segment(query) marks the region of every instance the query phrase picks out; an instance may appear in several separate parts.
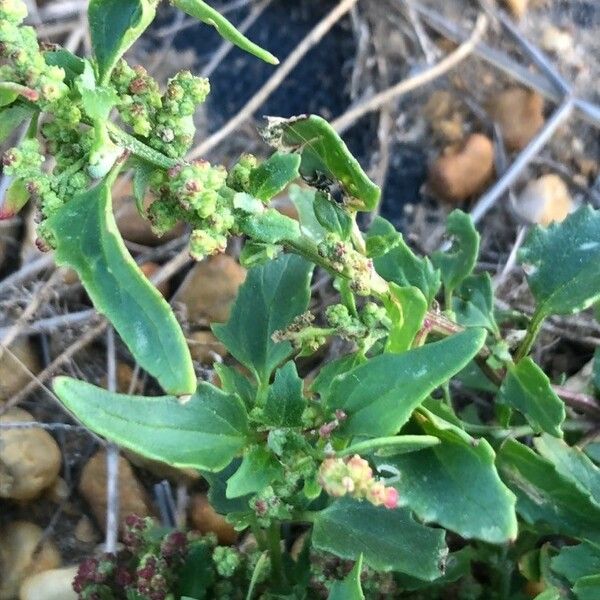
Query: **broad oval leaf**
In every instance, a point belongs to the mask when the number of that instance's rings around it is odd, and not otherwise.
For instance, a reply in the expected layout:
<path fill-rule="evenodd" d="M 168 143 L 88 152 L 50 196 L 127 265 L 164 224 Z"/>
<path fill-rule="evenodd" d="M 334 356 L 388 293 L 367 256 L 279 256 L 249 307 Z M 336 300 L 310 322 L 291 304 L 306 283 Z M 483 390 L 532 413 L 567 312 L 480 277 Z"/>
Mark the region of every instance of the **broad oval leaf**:
<path fill-rule="evenodd" d="M 600 545 L 600 506 L 593 501 L 590 495 L 582 492 L 575 483 L 561 475 L 550 462 L 541 457 L 528 447 L 514 440 L 510 439 L 504 442 L 497 455 L 497 466 L 503 480 L 517 496 L 517 511 L 525 521 L 541 529 L 545 523 L 553 534 L 562 534 L 582 540 L 587 540 Z"/>
<path fill-rule="evenodd" d="M 485 340 L 485 331 L 480 329 L 471 329 L 437 342 L 399 354 L 382 354 L 335 378 L 329 391 L 327 402 L 330 409 L 343 409 L 348 416 L 340 429 L 343 435 L 361 435 L 376 437 L 395 434 L 408 420 L 413 412 L 431 392 L 465 367 L 481 348 Z"/>
<path fill-rule="evenodd" d="M 554 314 L 572 314 L 591 306 L 600 299 L 600 210 L 594 210 L 589 205 L 585 205 L 570 215 L 561 223 L 554 224 L 545 229 L 538 226 L 531 231 L 519 253 L 519 261 L 531 266 L 528 278 L 529 285 L 538 305 L 535 313 L 542 317 Z"/>
<path fill-rule="evenodd" d="M 275 331 L 285 328 L 297 316 L 307 309 L 310 297 L 310 283 L 313 266 L 301 257 L 295 255 L 287 254 L 249 271 L 244 283 L 240 288 L 227 324 L 216 324 L 212 326 L 216 337 L 223 342 L 233 356 L 255 374 L 258 380 L 267 383 L 274 368 L 287 359 L 293 353 L 290 342 L 274 342 L 271 336 Z"/>
<path fill-rule="evenodd" d="M 201 0 L 172 0 L 173 4 L 191 16 L 205 23 L 214 27 L 223 38 L 245 51 L 268 63 L 276 65 L 280 62 L 276 57 L 247 38 L 240 32 L 224 17 L 216 10 Z"/>
<path fill-rule="evenodd" d="M 376 238 L 387 240 L 386 245 L 390 248 L 382 254 L 374 258 L 374 264 L 377 272 L 388 281 L 393 282 L 400 286 L 413 286 L 419 288 L 429 304 L 433 301 L 441 284 L 440 273 L 426 256 L 422 258 L 415 255 L 405 242 L 402 235 L 387 221 L 380 217 L 376 217 L 368 233 L 367 242 Z"/>
<path fill-rule="evenodd" d="M 193 393 L 196 387 L 196 379 L 190 353 L 181 329 L 169 305 L 136 265 L 127 250 L 118 231 L 112 211 L 109 184 L 105 180 L 93 188 L 78 194 L 47 221 L 54 236 L 56 245 L 55 257 L 58 264 L 70 266 L 77 272 L 96 309 L 109 319 L 142 368 L 155 377 L 166 392 L 175 395 L 185 395 Z"/>
<path fill-rule="evenodd" d="M 253 446 L 246 451 L 239 467 L 236 471 L 227 481 L 226 494 L 226 498 L 231 499 L 243 497 L 260 491 L 275 481 L 282 482 L 285 474 L 283 467 L 274 455 L 265 446 Z"/>
<path fill-rule="evenodd" d="M 386 465 L 391 465 L 399 470 L 399 482 L 394 486 L 398 489 L 401 502 L 407 505 L 421 520 L 439 524 L 467 539 L 475 538 L 493 544 L 505 543 L 514 540 L 517 534 L 517 522 L 515 509 L 516 497 L 502 482 L 494 465 L 495 453 L 485 439 L 475 440 L 461 429 L 421 408 L 418 421 L 425 434 L 436 436 L 441 440 L 440 444 L 419 452 L 392 457 L 384 461 Z"/>
<path fill-rule="evenodd" d="M 372 210 L 377 206 L 381 193 L 380 188 L 372 182 L 352 155 L 343 141 L 327 121 L 316 115 L 304 115 L 287 119 L 270 117 L 264 137 L 273 147 L 283 151 L 297 151 L 301 156 L 300 174 L 310 182 L 318 182 L 324 177 L 333 183 L 338 181 L 349 199 L 349 205 L 358 210 Z"/>
<path fill-rule="evenodd" d="M 535 362 L 528 357 L 523 359 L 516 365 L 509 367 L 508 373 L 498 393 L 497 400 L 501 403 L 514 408 L 523 414 L 534 430 L 538 433 L 544 431 L 556 437 L 562 437 L 561 425 L 565 419 L 565 407 L 563 402 L 556 394 L 552 388 L 549 379 Z"/>
<path fill-rule="evenodd" d="M 248 190 L 251 195 L 265 202 L 270 200 L 285 189 L 290 183 L 299 177 L 300 157 L 295 154 L 283 153 L 277 152 L 257 167 L 251 171 L 249 178 L 249 186 Z"/>
<path fill-rule="evenodd" d="M 14 104 L 14 105 L 1 109 L 0 110 L 0 143 L 5 141 L 16 129 L 36 112 L 34 108 L 23 104 Z"/>
<path fill-rule="evenodd" d="M 88 7 L 88 14 L 89 26 L 93 50 L 97 63 L 99 83 L 106 84 L 114 67 L 118 61 L 140 36 L 153 20 L 155 15 L 157 0 L 90 0 Z"/>
<path fill-rule="evenodd" d="M 227 466 L 246 444 L 248 436 L 248 419 L 244 405 L 237 396 L 228 394 L 205 382 L 201 382 L 189 401 L 183 403 L 175 396 L 145 397 L 113 393 L 85 382 L 66 377 L 59 377 L 54 380 L 54 391 L 68 410 L 74 414 L 83 424 L 96 433 L 121 446 L 148 458 L 161 461 L 179 468 L 191 468 L 216 472 Z"/>
<path fill-rule="evenodd" d="M 314 521 L 312 540 L 316 549 L 333 553 L 342 558 L 356 560 L 362 553 L 365 563 L 379 571 L 399 571 L 423 580 L 431 581 L 442 575 L 444 561 L 448 552 L 444 539 L 445 535 L 443 530 L 429 528 L 414 521 L 407 509 L 388 509 L 352 499 L 342 498 L 318 513 Z"/>
<path fill-rule="evenodd" d="M 362 553 L 358 558 L 353 568 L 343 581 L 335 581 L 332 585 L 328 596 L 328 600 L 364 600 L 364 596 L 361 585 Z"/>
<path fill-rule="evenodd" d="M 269 388 L 267 397 L 263 411 L 263 419 L 265 424 L 274 427 L 290 428 L 302 426 L 302 415 L 306 405 L 306 400 L 303 396 L 303 381 L 298 375 L 294 361 L 289 361 L 281 368 L 276 371 L 273 383 Z"/>

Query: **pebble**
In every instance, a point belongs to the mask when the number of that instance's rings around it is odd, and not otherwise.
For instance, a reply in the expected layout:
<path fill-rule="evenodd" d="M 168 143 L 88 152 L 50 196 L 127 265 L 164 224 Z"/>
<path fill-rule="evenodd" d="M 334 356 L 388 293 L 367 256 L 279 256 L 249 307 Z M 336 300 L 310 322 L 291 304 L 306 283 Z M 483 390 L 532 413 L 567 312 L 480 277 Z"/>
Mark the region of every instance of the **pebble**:
<path fill-rule="evenodd" d="M 38 428 L 14 429 L 3 430 L 0 439 L 0 497 L 18 500 L 30 500 L 37 497 L 43 490 L 54 484 L 58 476 L 61 465 L 61 452 L 53 437 L 45 430 Z M 0 423 L 36 421 L 30 413 L 18 408 L 12 408 L 0 417 Z"/>
<path fill-rule="evenodd" d="M 44 534 L 43 530 L 36 524 L 24 521 L 14 521 L 0 531 L 0 600 L 14 600 L 18 597 L 19 589 L 25 578 L 60 566 L 61 558 L 57 548 L 51 540 L 45 540 L 37 553 L 36 550 Z M 35 600 L 45 600 L 41 597 Z"/>
<path fill-rule="evenodd" d="M 22 389 L 25 385 L 31 381 L 31 373 L 36 374 L 40 369 L 39 359 L 31 342 L 28 338 L 22 337 L 14 341 L 9 348 L 9 352 L 0 348 L 0 403 L 7 400 L 13 395 Z"/>
<path fill-rule="evenodd" d="M 19 596 L 19 600 L 77 600 L 78 596 L 73 590 L 72 585 L 73 580 L 78 570 L 78 566 L 72 566 L 63 568 L 49 570 L 27 577 L 21 586 Z"/>
<path fill-rule="evenodd" d="M 481 134 L 471 134 L 460 149 L 450 152 L 437 158 L 430 167 L 428 179 L 429 186 L 434 195 L 450 202 L 459 203 L 480 192 L 492 177 L 494 170 L 494 151 L 492 142 L 485 136 Z"/>
<path fill-rule="evenodd" d="M 519 151 L 527 145 L 544 124 L 544 101 L 539 93 L 518 87 L 512 87 L 495 96 L 488 104 L 488 109 L 492 118 L 497 122 L 500 127 L 506 148 L 511 151 Z"/>
<path fill-rule="evenodd" d="M 519 195 L 515 208 L 518 214 L 528 222 L 546 226 L 553 222 L 561 222 L 576 208 L 565 182 L 557 174 L 548 174 L 529 182 Z"/>
<path fill-rule="evenodd" d="M 87 544 L 97 543 L 99 540 L 99 535 L 91 519 L 85 515 L 82 515 L 75 526 L 73 535 L 80 542 Z"/>
<path fill-rule="evenodd" d="M 209 502 L 205 493 L 196 493 L 191 496 L 189 508 L 189 517 L 191 527 L 202 534 L 215 533 L 221 545 L 231 545 L 237 540 L 237 533 L 231 524 L 226 521 L 225 517 L 216 512 Z"/>
<path fill-rule="evenodd" d="M 571 52 L 573 49 L 573 39 L 571 34 L 553 25 L 549 25 L 544 30 L 542 34 L 541 43 L 543 49 L 558 56 Z"/>
<path fill-rule="evenodd" d="M 528 0 L 503 0 L 505 6 L 511 13 L 515 18 L 520 20 L 524 16 L 527 11 L 528 7 Z"/>
<path fill-rule="evenodd" d="M 187 336 L 188 343 L 190 350 L 193 359 L 205 365 L 212 365 L 220 357 L 222 358 L 227 355 L 227 350 L 223 344 L 218 340 L 211 331 L 197 331 L 192 333 Z"/>
<path fill-rule="evenodd" d="M 107 483 L 106 468 L 106 454 L 105 450 L 99 450 L 84 466 L 79 483 L 79 492 L 88 503 L 93 514 L 100 528 L 104 531 L 106 523 L 106 487 Z M 153 513 L 150 502 L 145 490 L 133 471 L 131 465 L 124 457 L 119 456 L 119 475 L 118 479 L 119 501 L 119 517 L 120 529 L 123 530 L 125 520 L 128 515 L 135 514 L 141 517 L 151 516 Z"/>
<path fill-rule="evenodd" d="M 220 254 L 209 258 L 195 265 L 188 274 L 172 300 L 186 307 L 188 321 L 193 324 L 207 324 L 215 322 L 224 322 L 228 319 L 230 308 L 237 294 L 238 289 L 245 279 L 246 271 L 230 255 Z"/>

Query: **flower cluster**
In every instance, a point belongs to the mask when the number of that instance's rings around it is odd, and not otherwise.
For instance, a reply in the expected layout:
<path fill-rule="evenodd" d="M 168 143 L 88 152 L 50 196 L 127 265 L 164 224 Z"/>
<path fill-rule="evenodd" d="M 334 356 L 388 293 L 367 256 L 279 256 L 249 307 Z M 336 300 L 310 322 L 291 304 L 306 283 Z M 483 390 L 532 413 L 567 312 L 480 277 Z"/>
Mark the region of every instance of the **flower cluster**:
<path fill-rule="evenodd" d="M 68 89 L 64 82 L 65 74 L 64 69 L 47 64 L 39 47 L 35 31 L 32 27 L 20 26 L 27 15 L 27 9 L 25 3 L 21 0 L 0 0 L 0 58 L 7 59 L 7 63 L 0 66 L 0 81 L 18 84 L 26 88 L 17 93 L 23 94 L 30 100 L 39 102 L 42 107 L 55 102 L 67 93 Z"/>
<path fill-rule="evenodd" d="M 390 509 L 396 508 L 398 501 L 398 491 L 392 487 L 386 487 L 383 482 L 374 478 L 372 470 L 367 461 L 356 454 L 348 459 L 328 458 L 322 463 L 319 472 L 319 481 L 325 491 L 331 496 L 338 497 L 348 495 L 355 498 L 368 501 L 376 506 L 382 505 Z"/>
<path fill-rule="evenodd" d="M 110 77 L 119 98 L 118 108 L 120 115 L 124 122 L 131 126 L 135 134 L 143 138 L 146 143 L 155 149 L 172 158 L 182 158 L 191 146 L 195 131 L 193 116 L 197 106 L 204 102 L 210 90 L 208 79 L 193 76 L 189 71 L 181 71 L 169 80 L 165 92 L 161 95 L 157 82 L 152 78 L 142 66 L 130 67 L 124 60 L 120 60 Z"/>

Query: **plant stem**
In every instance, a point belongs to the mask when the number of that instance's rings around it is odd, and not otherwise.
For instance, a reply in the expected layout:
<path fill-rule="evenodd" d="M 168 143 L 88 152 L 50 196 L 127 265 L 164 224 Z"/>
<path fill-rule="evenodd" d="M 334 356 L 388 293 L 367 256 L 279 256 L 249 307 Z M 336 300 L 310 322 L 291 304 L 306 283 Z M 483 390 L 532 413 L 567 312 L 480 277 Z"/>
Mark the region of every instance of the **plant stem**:
<path fill-rule="evenodd" d="M 419 444 L 420 447 L 432 446 L 440 443 L 439 438 L 433 436 L 421 435 L 404 435 L 400 437 L 396 436 L 386 437 L 382 437 L 363 441 L 352 445 L 335 453 L 338 457 L 342 457 L 354 454 L 359 454 L 373 450 L 389 447 L 397 447 L 401 450 L 404 445 Z"/>
<path fill-rule="evenodd" d="M 519 362 L 523 358 L 528 355 L 542 326 L 545 316 L 537 310 L 533 315 L 528 326 L 526 335 L 516 353 L 514 358 L 515 362 Z"/>
<path fill-rule="evenodd" d="M 271 561 L 271 572 L 272 580 L 276 587 L 280 586 L 283 581 L 283 568 L 281 548 L 280 529 L 280 523 L 277 521 L 273 521 L 267 532 L 267 540 L 269 549 L 269 553 Z"/>
<path fill-rule="evenodd" d="M 257 584 L 258 580 L 265 565 L 268 556 L 268 552 L 263 552 L 259 558 L 257 562 L 253 571 L 251 579 L 249 584 L 248 591 L 246 596 L 246 600 L 251 600 L 254 594 L 254 591 Z"/>

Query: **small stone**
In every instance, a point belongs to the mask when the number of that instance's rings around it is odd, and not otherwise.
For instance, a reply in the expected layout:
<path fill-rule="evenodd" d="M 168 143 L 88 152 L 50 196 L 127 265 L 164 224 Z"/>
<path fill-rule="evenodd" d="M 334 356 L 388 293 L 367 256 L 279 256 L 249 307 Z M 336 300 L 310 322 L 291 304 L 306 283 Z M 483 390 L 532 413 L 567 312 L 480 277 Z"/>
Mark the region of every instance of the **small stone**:
<path fill-rule="evenodd" d="M 42 529 L 34 523 L 23 521 L 14 521 L 0 531 L 0 600 L 14 600 L 18 595 L 19 589 L 25 578 L 44 571 L 57 568 L 61 562 L 61 557 L 53 542 L 47 539 L 42 544 L 38 551 L 38 545 L 42 540 L 44 533 Z M 38 600 L 45 600 L 41 596 Z"/>
<path fill-rule="evenodd" d="M 423 110 L 423 114 L 429 123 L 432 132 L 445 141 L 455 143 L 463 139 L 464 135 L 464 120 L 461 110 L 461 104 L 457 97 L 452 93 L 446 90 L 436 90 L 429 98 Z"/>
<path fill-rule="evenodd" d="M 59 569 L 52 569 L 27 577 L 20 588 L 19 600 L 77 600 L 78 596 L 73 590 L 72 583 L 77 573 L 78 566 L 72 566 Z"/>
<path fill-rule="evenodd" d="M 15 394 L 28 384 L 32 378 L 32 374 L 36 374 L 40 371 L 39 360 L 33 345 L 29 339 L 23 337 L 16 340 L 10 346 L 8 352 L 4 348 L 0 348 L 0 402 L 8 400 L 11 396 Z"/>
<path fill-rule="evenodd" d="M 209 324 L 215 322 L 224 322 L 228 319 L 230 308 L 237 294 L 238 289 L 245 279 L 246 271 L 229 255 L 221 254 L 209 258 L 195 265 L 188 274 L 172 300 L 185 306 L 190 323 L 197 324 Z"/>
<path fill-rule="evenodd" d="M 107 477 L 106 472 L 106 454 L 105 450 L 100 450 L 89 460 L 83 468 L 79 484 L 79 492 L 88 503 L 99 526 L 104 532 L 106 524 L 106 511 L 107 507 L 106 494 Z M 131 514 L 135 514 L 141 517 L 151 516 L 153 512 L 146 492 L 133 471 L 130 464 L 124 457 L 119 456 L 119 475 L 118 479 L 119 501 L 119 516 L 120 530 L 123 531 L 126 517 Z"/>
<path fill-rule="evenodd" d="M 428 181 L 431 191 L 437 196 L 448 201 L 456 203 L 461 202 L 474 195 L 483 189 L 494 173 L 494 151 L 492 142 L 485 136 L 481 134 L 471 134 L 460 150 L 438 157 L 430 167 Z"/>
<path fill-rule="evenodd" d="M 188 345 L 193 359 L 205 365 L 212 365 L 219 357 L 222 358 L 227 355 L 227 350 L 223 344 L 219 342 L 211 331 L 197 331 L 192 333 L 188 337 Z"/>
<path fill-rule="evenodd" d="M 546 226 L 553 222 L 562 222 L 571 212 L 575 211 L 576 206 L 571 197 L 568 189 L 561 177 L 555 174 L 548 174 L 528 183 L 519 196 L 515 208 L 519 215 L 528 222 Z"/>
<path fill-rule="evenodd" d="M 78 521 L 74 529 L 74 537 L 80 542 L 88 544 L 97 543 L 99 539 L 98 533 L 90 518 L 85 515 L 83 515 Z"/>
<path fill-rule="evenodd" d="M 493 97 L 487 106 L 491 116 L 500 126 L 504 142 L 508 150 L 515 151 L 523 149 L 531 140 L 544 124 L 544 101 L 541 95 L 535 92 L 518 87 L 512 87 Z"/>
<path fill-rule="evenodd" d="M 141 265 L 141 269 L 145 276 L 150 279 L 161 267 L 156 263 L 152 262 L 148 262 Z M 166 298 L 170 295 L 170 286 L 168 281 L 165 281 L 156 286 L 161 295 Z"/>
<path fill-rule="evenodd" d="M 524 16 L 527 11 L 528 5 L 528 0 L 503 0 L 506 7 L 516 19 L 520 20 Z"/>
<path fill-rule="evenodd" d="M 206 494 L 198 493 L 190 497 L 189 516 L 192 528 L 198 531 L 202 534 L 215 533 L 221 545 L 231 545 L 237 540 L 237 533 L 231 524 L 226 521 L 225 517 L 217 513 L 208 501 Z"/>
<path fill-rule="evenodd" d="M 53 484 L 47 489 L 45 496 L 47 499 L 57 504 L 63 504 L 69 497 L 71 492 L 68 485 L 65 480 L 61 477 L 57 477 Z"/>
<path fill-rule="evenodd" d="M 48 432 L 40 428 L 3 430 L 0 439 L 0 497 L 18 500 L 30 500 L 37 497 L 45 489 L 52 485 L 57 479 L 61 465 L 61 452 L 56 442 Z M 0 417 L 0 423 L 24 422 L 35 421 L 31 414 L 19 408 L 12 408 Z"/>
<path fill-rule="evenodd" d="M 548 25 L 544 30 L 542 35 L 541 44 L 543 49 L 558 56 L 571 52 L 573 49 L 573 39 L 570 33 L 552 25 Z"/>

